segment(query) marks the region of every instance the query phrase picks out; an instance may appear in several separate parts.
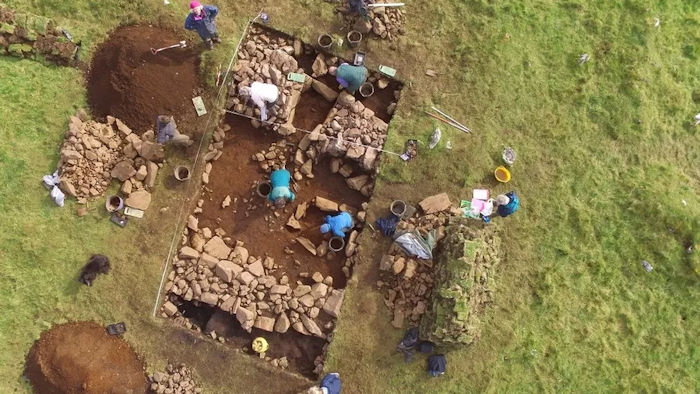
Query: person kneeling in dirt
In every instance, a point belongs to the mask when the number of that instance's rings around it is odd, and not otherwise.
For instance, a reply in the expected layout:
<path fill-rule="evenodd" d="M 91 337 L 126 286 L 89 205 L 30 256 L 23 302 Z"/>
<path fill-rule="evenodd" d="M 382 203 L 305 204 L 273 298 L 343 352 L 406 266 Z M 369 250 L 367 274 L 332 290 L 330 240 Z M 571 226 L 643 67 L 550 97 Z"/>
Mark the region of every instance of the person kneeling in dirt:
<path fill-rule="evenodd" d="M 197 1 L 190 1 L 190 7 L 191 11 L 188 15 L 185 22 L 185 29 L 190 30 L 196 30 L 202 40 L 208 49 L 213 49 L 213 42 L 221 43 L 215 23 L 215 19 L 218 14 L 218 7 L 211 5 L 202 5 Z"/>
<path fill-rule="evenodd" d="M 337 82 L 351 94 L 354 94 L 360 87 L 360 86 L 366 82 L 368 75 L 367 69 L 363 66 L 354 66 L 347 63 L 343 63 L 338 67 L 329 67 L 329 74 L 336 76 Z"/>
<path fill-rule="evenodd" d="M 291 176 L 289 171 L 285 169 L 280 169 L 273 172 L 270 177 L 270 181 L 272 189 L 268 196 L 268 200 L 275 205 L 276 208 L 283 208 L 286 204 L 287 201 L 293 202 L 295 198 L 294 194 L 290 189 L 290 184 Z"/>
<path fill-rule="evenodd" d="M 374 3 L 374 0 L 368 0 L 367 2 L 364 0 L 349 0 L 348 5 L 349 3 L 349 9 L 350 13 L 355 13 L 361 17 L 365 19 L 369 19 L 369 15 L 368 10 L 367 3 Z"/>
<path fill-rule="evenodd" d="M 350 214 L 346 212 L 342 212 L 337 215 L 333 216 L 328 215 L 325 218 L 324 224 L 320 226 L 321 233 L 325 234 L 332 231 L 332 235 L 344 238 L 346 232 L 353 228 L 353 222 L 352 218 Z"/>
<path fill-rule="evenodd" d="M 252 100 L 260 110 L 261 114 L 261 121 L 264 122 L 268 120 L 268 111 L 272 111 L 273 108 L 279 97 L 279 90 L 276 85 L 272 84 L 257 82 L 253 82 L 250 87 L 240 87 L 240 95 L 248 100 Z"/>
<path fill-rule="evenodd" d="M 157 142 L 160 144 L 171 144 L 181 146 L 191 146 L 193 143 L 189 136 L 179 133 L 173 117 L 171 116 L 161 115 L 156 118 Z"/>
<path fill-rule="evenodd" d="M 502 217 L 506 217 L 510 215 L 516 211 L 519 207 L 519 200 L 515 192 L 512 191 L 503 195 L 498 195 L 496 198 L 496 202 L 498 206 L 497 211 L 498 215 Z"/>

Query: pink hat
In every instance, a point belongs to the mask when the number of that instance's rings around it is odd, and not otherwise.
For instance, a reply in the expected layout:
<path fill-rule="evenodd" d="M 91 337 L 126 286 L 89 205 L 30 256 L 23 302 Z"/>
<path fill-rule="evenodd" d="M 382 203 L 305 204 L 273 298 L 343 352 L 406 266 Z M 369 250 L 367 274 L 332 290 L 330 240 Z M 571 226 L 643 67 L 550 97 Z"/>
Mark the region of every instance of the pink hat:
<path fill-rule="evenodd" d="M 193 9 L 199 7 L 201 4 L 197 1 L 191 1 L 190 4 L 190 9 Z"/>

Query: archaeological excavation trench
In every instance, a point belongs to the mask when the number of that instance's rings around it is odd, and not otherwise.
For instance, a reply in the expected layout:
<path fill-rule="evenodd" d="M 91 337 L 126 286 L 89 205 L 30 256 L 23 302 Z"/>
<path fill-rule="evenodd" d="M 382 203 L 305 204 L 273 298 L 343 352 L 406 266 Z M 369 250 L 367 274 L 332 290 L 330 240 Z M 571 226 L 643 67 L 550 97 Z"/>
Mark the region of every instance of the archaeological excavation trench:
<path fill-rule="evenodd" d="M 203 155 L 205 161 L 201 191 L 182 234 L 182 242 L 164 287 L 166 294 L 161 315 L 249 353 L 251 340 L 261 335 L 271 344 L 263 359 L 313 379 L 322 371 L 324 355 L 343 301 L 347 278 L 351 276 L 360 232 L 364 229 L 365 210 L 373 189 L 376 170 L 392 114 L 400 95 L 401 83 L 371 71 L 368 81 L 374 85 L 375 95 L 366 98 L 342 92 L 327 69 L 341 60 L 279 32 L 255 24 L 242 44 L 235 64 L 226 107 L 228 113 L 213 133 L 211 144 Z M 248 86 L 254 81 L 273 83 L 280 89 L 280 98 L 274 106 L 269 124 L 260 124 L 258 110 L 239 98 L 239 87 Z M 259 184 L 266 181 L 273 170 L 287 168 L 293 176 L 292 189 L 297 197 L 283 209 L 275 209 L 256 191 Z M 329 249 L 329 237 L 321 234 L 319 228 L 325 217 L 345 210 L 353 216 L 354 228 L 345 235 L 345 248 L 336 252 Z M 292 72 L 305 74 L 305 82 L 292 82 L 285 77 Z"/>

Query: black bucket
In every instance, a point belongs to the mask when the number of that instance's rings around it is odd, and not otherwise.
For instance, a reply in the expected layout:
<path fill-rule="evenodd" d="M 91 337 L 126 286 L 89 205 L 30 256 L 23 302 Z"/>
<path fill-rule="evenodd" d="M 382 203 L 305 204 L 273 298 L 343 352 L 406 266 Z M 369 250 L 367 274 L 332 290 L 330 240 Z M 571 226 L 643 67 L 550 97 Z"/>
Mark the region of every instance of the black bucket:
<path fill-rule="evenodd" d="M 366 98 L 372 96 L 374 92 L 374 87 L 371 83 L 367 82 L 360 86 L 359 91 L 361 96 L 365 97 Z"/>
<path fill-rule="evenodd" d="M 349 46 L 354 48 L 359 46 L 360 43 L 362 39 L 362 34 L 355 30 L 351 30 L 353 31 L 348 32 L 347 37 L 346 35 L 348 42 Z"/>
<path fill-rule="evenodd" d="M 333 37 L 328 34 L 324 34 L 319 35 L 317 42 L 320 47 L 324 49 L 329 50 L 331 47 L 333 43 Z"/>
<path fill-rule="evenodd" d="M 340 237 L 335 236 L 329 239 L 329 249 L 335 252 L 339 252 L 344 249 L 345 243 L 344 239 Z"/>
<path fill-rule="evenodd" d="M 270 183 L 268 182 L 263 182 L 257 185 L 256 192 L 260 197 L 267 198 L 271 191 L 272 191 L 272 187 Z"/>
<path fill-rule="evenodd" d="M 185 181 L 189 179 L 191 174 L 190 170 L 187 166 L 179 165 L 181 166 L 177 166 L 174 170 L 174 177 L 179 181 Z"/>
<path fill-rule="evenodd" d="M 401 200 L 396 200 L 391 203 L 390 209 L 391 213 L 400 218 L 404 217 L 403 216 L 406 212 L 406 207 L 407 207 L 405 202 Z"/>

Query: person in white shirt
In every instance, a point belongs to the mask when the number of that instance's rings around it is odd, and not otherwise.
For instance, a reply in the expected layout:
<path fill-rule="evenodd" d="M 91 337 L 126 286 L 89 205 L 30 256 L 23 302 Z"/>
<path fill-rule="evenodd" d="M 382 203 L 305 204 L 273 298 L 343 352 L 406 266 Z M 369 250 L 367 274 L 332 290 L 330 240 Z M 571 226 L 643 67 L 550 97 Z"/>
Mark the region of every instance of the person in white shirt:
<path fill-rule="evenodd" d="M 268 112 L 278 99 L 279 95 L 279 90 L 277 85 L 259 82 L 253 82 L 250 87 L 242 87 L 239 89 L 241 96 L 251 100 L 257 105 L 261 112 L 261 121 L 265 122 L 268 118 Z"/>

